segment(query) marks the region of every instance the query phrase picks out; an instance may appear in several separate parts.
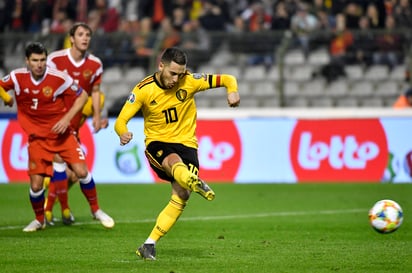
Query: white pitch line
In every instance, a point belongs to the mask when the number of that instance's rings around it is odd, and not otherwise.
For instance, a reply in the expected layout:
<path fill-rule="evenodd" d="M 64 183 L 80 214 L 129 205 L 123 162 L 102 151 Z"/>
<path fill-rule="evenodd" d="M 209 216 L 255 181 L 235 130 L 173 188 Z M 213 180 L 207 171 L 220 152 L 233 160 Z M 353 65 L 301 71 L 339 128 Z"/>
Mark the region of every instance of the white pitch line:
<path fill-rule="evenodd" d="M 349 214 L 354 213 L 367 212 L 367 209 L 363 209 L 357 208 L 358 209 L 336 210 L 310 211 L 271 212 L 266 213 L 248 214 L 233 215 L 211 216 L 182 217 L 178 221 L 199 221 L 222 220 L 236 219 L 253 218 L 278 217 L 287 216 L 311 215 L 322 214 L 326 215 L 329 214 Z M 137 220 L 116 221 L 116 223 L 128 223 L 148 223 L 155 222 L 155 219 L 135 219 Z M 72 225 L 78 226 L 85 225 L 101 224 L 97 221 L 90 221 L 86 222 L 77 222 Z M 0 230 L 5 230 L 22 229 L 24 226 L 0 226 Z"/>

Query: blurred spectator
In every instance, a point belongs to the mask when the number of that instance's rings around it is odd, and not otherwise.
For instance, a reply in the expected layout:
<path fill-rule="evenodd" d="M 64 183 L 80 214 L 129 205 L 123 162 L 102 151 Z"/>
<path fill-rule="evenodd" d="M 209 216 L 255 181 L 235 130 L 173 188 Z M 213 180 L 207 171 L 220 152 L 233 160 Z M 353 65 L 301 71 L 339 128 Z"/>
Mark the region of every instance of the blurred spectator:
<path fill-rule="evenodd" d="M 98 9 L 94 9 L 89 12 L 88 17 L 87 24 L 90 26 L 93 31 L 93 33 L 97 33 L 102 32 L 102 18 L 101 13 Z"/>
<path fill-rule="evenodd" d="M 128 1 L 122 1 L 122 7 L 121 20 L 119 26 L 119 31 L 127 34 L 132 35 L 136 32 L 139 31 L 138 10 L 138 1 L 140 0 L 130 0 Z"/>
<path fill-rule="evenodd" d="M 319 24 L 318 20 L 314 15 L 309 13 L 307 5 L 302 2 L 298 7 L 297 12 L 292 16 L 291 21 L 291 28 L 295 35 L 296 35 L 298 44 L 300 45 L 306 57 L 308 56 L 310 50 L 311 34 L 315 31 L 319 29 Z"/>
<path fill-rule="evenodd" d="M 115 32 L 119 29 L 120 21 L 121 8 L 121 4 L 120 0 L 109 0 L 107 5 L 102 3 L 102 4 L 100 9 L 102 14 L 102 23 L 103 31 L 106 33 L 111 32 Z M 105 0 L 100 0 L 101 2 L 105 2 Z"/>
<path fill-rule="evenodd" d="M 58 42 L 57 49 L 60 49 L 67 48 L 71 47 L 71 43 L 69 31 L 71 28 L 74 22 L 72 18 L 68 17 L 66 10 L 66 9 L 63 8 L 58 6 L 57 7 L 55 6 L 53 11 L 53 15 L 52 22 L 50 28 L 50 33 L 55 34 L 62 34 L 62 35 Z"/>
<path fill-rule="evenodd" d="M 348 1 L 346 0 L 333 0 L 331 6 L 331 14 L 335 16 L 340 13 L 344 12 L 346 7 L 348 3 Z"/>
<path fill-rule="evenodd" d="M 330 16 L 325 9 L 318 9 L 315 14 L 318 19 L 319 23 L 318 31 L 314 32 L 311 36 L 312 36 L 311 50 L 314 50 L 318 48 L 324 48 L 328 46 L 331 38 L 331 34 L 336 25 L 336 16 Z"/>
<path fill-rule="evenodd" d="M 236 16 L 234 19 L 234 27 L 232 31 L 234 33 L 239 34 L 244 32 L 245 30 L 246 32 L 246 28 L 244 20 L 239 16 Z"/>
<path fill-rule="evenodd" d="M 233 20 L 234 16 L 232 16 L 233 12 L 231 12 L 231 5 L 229 5 L 228 0 L 214 0 L 215 6 L 216 4 L 219 8 L 221 12 L 221 17 L 222 15 L 225 27 L 225 30 L 229 30 L 231 29 L 233 24 Z"/>
<path fill-rule="evenodd" d="M 201 25 L 205 30 L 210 31 L 225 31 L 226 29 L 226 19 L 223 12 L 221 8 L 216 0 L 206 0 L 202 2 L 202 8 L 198 18 Z"/>
<path fill-rule="evenodd" d="M 292 0 L 285 0 L 281 1 L 284 2 L 286 9 L 289 15 L 291 15 L 291 16 L 296 13 L 300 4 L 300 1 Z"/>
<path fill-rule="evenodd" d="M 312 5 L 310 5 L 309 10 L 310 13 L 315 14 L 319 11 L 322 10 L 328 10 L 328 8 L 324 0 L 314 0 L 309 2 L 312 2 Z"/>
<path fill-rule="evenodd" d="M 251 4 L 249 8 L 244 11 L 241 15 L 242 18 L 245 22 L 247 27 L 247 31 L 252 32 L 256 32 L 270 29 L 272 24 L 272 16 L 268 13 L 263 4 L 261 1 L 256 1 Z"/>
<path fill-rule="evenodd" d="M 394 8 L 393 15 L 395 19 L 396 25 L 399 28 L 412 28 L 412 8 L 411 4 L 409 0 L 399 0 L 399 2 Z"/>
<path fill-rule="evenodd" d="M 319 30 L 324 31 L 328 31 L 332 30 L 335 26 L 336 24 L 336 20 L 335 16 L 330 16 L 330 14 L 325 10 L 320 9 L 319 11 L 318 9 L 314 15 L 318 18 L 319 24 Z"/>
<path fill-rule="evenodd" d="M 147 17 L 151 19 L 152 29 L 156 30 L 160 28 L 163 20 L 168 17 L 171 18 L 173 10 L 173 1 L 167 0 L 139 0 L 138 5 L 138 15 L 139 21 Z"/>
<path fill-rule="evenodd" d="M 72 21 L 71 20 L 68 16 L 65 10 L 66 9 L 60 8 L 56 5 L 55 4 L 53 11 L 52 22 L 51 20 L 50 31 L 52 33 L 67 33 L 67 30 L 64 25 L 67 19 L 68 20 Z"/>
<path fill-rule="evenodd" d="M 176 7 L 173 9 L 172 18 L 172 24 L 175 29 L 179 31 L 183 30 L 183 26 L 187 21 L 188 23 L 189 19 L 185 10 L 183 7 Z M 195 18 L 194 20 L 196 20 Z"/>
<path fill-rule="evenodd" d="M 202 0 L 191 0 L 191 4 L 189 9 L 188 12 L 189 19 L 198 19 L 202 10 Z M 178 3 L 182 1 L 185 2 L 185 0 L 176 0 L 178 1 L 177 5 L 181 6 L 184 4 L 182 3 Z"/>
<path fill-rule="evenodd" d="M 11 18 L 10 31 L 13 32 L 21 32 L 26 31 L 24 24 L 24 19 L 23 19 L 26 14 L 25 11 L 27 9 L 27 5 L 24 0 L 16 0 L 13 5 L 12 5 L 10 10 L 11 12 Z"/>
<path fill-rule="evenodd" d="M 377 35 L 375 42 L 378 50 L 374 53 L 373 58 L 374 64 L 383 64 L 388 65 L 389 69 L 391 69 L 395 66 L 401 64 L 403 61 L 403 38 L 400 33 L 396 32 L 395 25 L 395 19 L 391 16 L 387 16 L 385 22 L 385 29 L 384 33 Z"/>
<path fill-rule="evenodd" d="M 89 4 L 87 0 L 77 0 L 77 4 L 76 5 L 72 4 L 71 5 L 73 8 L 76 7 L 75 17 L 75 21 L 78 22 L 86 22 L 88 18 L 88 11 L 93 9 Z"/>
<path fill-rule="evenodd" d="M 2 33 L 11 28 L 12 20 L 12 12 L 10 12 L 14 10 L 14 7 L 17 3 L 17 1 L 4 0 L 0 1 L 0 32 Z"/>
<path fill-rule="evenodd" d="M 119 0 L 111 0 L 106 2 L 106 0 L 95 0 L 93 4 L 88 5 L 90 10 L 88 14 L 88 24 L 93 32 L 93 37 L 90 48 L 90 51 L 99 57 L 103 63 L 104 67 L 109 67 L 115 65 L 124 63 L 124 58 L 121 56 L 123 47 L 124 40 L 122 37 L 109 35 L 107 34 L 109 33 L 117 31 L 120 23 L 118 9 L 120 9 L 120 4 Z M 130 39 L 126 39 L 130 49 Z"/>
<path fill-rule="evenodd" d="M 188 56 L 191 61 L 190 65 L 192 69 L 196 71 L 199 66 L 205 62 L 210 60 L 211 53 L 210 48 L 210 39 L 209 35 L 201 26 L 198 20 L 191 20 L 185 22 L 182 27 L 182 31 L 181 33 L 179 47 L 185 50 Z"/>
<path fill-rule="evenodd" d="M 43 34 L 48 34 L 48 31 L 50 24 L 52 16 L 52 3 L 46 0 L 31 0 L 28 4 L 26 12 L 23 18 L 24 23 L 28 28 L 24 28 L 29 32 L 33 33 L 37 33 L 43 31 Z"/>
<path fill-rule="evenodd" d="M 180 43 L 180 32 L 173 27 L 172 22 L 170 18 L 166 17 L 161 23 L 161 27 L 158 31 L 157 43 L 159 44 L 158 48 L 161 52 L 164 49 L 176 46 Z"/>
<path fill-rule="evenodd" d="M 117 31 L 120 23 L 119 18 L 119 14 L 118 9 L 120 9 L 120 5 L 119 0 L 112 0 L 108 1 L 104 0 L 95 0 L 93 5 L 88 5 L 89 10 L 88 17 L 89 24 L 93 30 L 94 33 L 102 34 L 108 32 L 112 32 Z"/>
<path fill-rule="evenodd" d="M 153 58 L 157 57 L 157 52 L 161 51 L 166 48 L 176 46 L 180 43 L 180 33 L 173 26 L 170 18 L 165 17 L 161 23 L 160 27 L 157 31 L 153 31 L 152 26 L 152 21 L 149 17 L 144 17 L 140 22 L 140 30 L 133 38 L 133 44 L 136 56 L 135 60 L 133 64 L 138 65 L 150 70 L 154 68 L 150 66 L 152 66 Z"/>
<path fill-rule="evenodd" d="M 255 32 L 259 31 L 268 30 L 271 28 L 272 22 L 272 16 L 267 12 L 266 12 L 262 2 L 260 1 L 254 1 L 247 9 L 242 12 L 241 17 L 245 22 L 246 24 L 246 30 L 250 32 Z"/>
<path fill-rule="evenodd" d="M 199 10 L 201 9 L 201 1 L 199 0 L 174 0 L 172 9 L 173 10 L 177 8 L 181 9 L 183 11 L 184 15 L 184 17 L 188 19 L 192 19 L 191 15 L 191 11 L 197 9 L 195 10 Z M 196 14 L 196 11 L 194 11 L 193 18 L 193 19 L 197 19 L 198 18 L 198 14 Z M 194 5 L 196 5 L 196 8 L 193 8 Z M 196 2 L 197 4 L 194 3 Z"/>
<path fill-rule="evenodd" d="M 397 4 L 398 0 L 384 0 L 384 3 L 385 15 L 393 15 L 395 5 Z"/>
<path fill-rule="evenodd" d="M 335 16 L 331 14 L 331 4 L 326 3 L 329 1 L 319 0 L 314 0 L 311 2 L 313 2 L 309 10 L 312 14 L 316 14 L 320 11 L 324 11 L 329 14 L 330 14 L 331 17 L 333 17 Z"/>
<path fill-rule="evenodd" d="M 77 21 L 77 12 L 76 8 L 78 4 L 77 4 L 79 0 L 55 0 L 53 6 L 53 17 L 56 17 L 58 12 L 63 12 L 65 13 L 67 18 L 69 18 L 73 21 Z M 87 16 L 86 19 L 87 21 Z"/>
<path fill-rule="evenodd" d="M 291 22 L 291 18 L 289 14 L 288 13 L 286 6 L 284 2 L 277 2 L 274 7 L 274 11 L 271 24 L 271 30 L 287 30 L 290 28 Z"/>
<path fill-rule="evenodd" d="M 365 66 L 370 66 L 373 62 L 373 53 L 376 49 L 375 42 L 375 33 L 371 32 L 369 25 L 369 18 L 363 15 L 359 20 L 359 30 L 354 33 L 354 41 L 352 45 L 349 50 L 348 59 L 347 63 L 352 64 L 361 64 Z"/>
<path fill-rule="evenodd" d="M 359 5 L 355 2 L 349 2 L 345 8 L 344 11 L 346 23 L 346 28 L 351 30 L 358 29 L 358 25 L 359 19 L 362 15 L 362 11 L 363 13 L 361 6 Z"/>
<path fill-rule="evenodd" d="M 200 25 L 199 20 L 191 20 L 183 23 L 181 37 L 179 46 L 183 48 L 186 51 L 195 49 L 203 51 L 207 50 L 210 46 L 210 38 L 208 34 Z"/>
<path fill-rule="evenodd" d="M 393 106 L 393 108 L 397 109 L 401 109 L 408 108 L 412 107 L 412 88 L 408 88 L 404 93 L 400 95 L 394 103 Z"/>
<path fill-rule="evenodd" d="M 152 30 L 152 23 L 151 18 L 147 17 L 143 17 L 139 22 L 140 29 L 133 37 L 133 44 L 135 52 L 135 59 L 133 64 L 143 67 L 147 69 L 150 61 L 150 57 L 154 55 L 153 49 L 155 45 L 155 34 Z"/>
<path fill-rule="evenodd" d="M 70 30 L 74 23 L 71 19 L 66 19 L 63 23 L 63 27 L 66 31 L 66 34 L 60 44 L 58 48 L 67 48 L 71 47 L 70 35 L 68 34 Z"/>
<path fill-rule="evenodd" d="M 329 83 L 333 82 L 341 77 L 347 77 L 344 68 L 347 61 L 347 55 L 349 48 L 353 42 L 353 37 L 351 32 L 346 27 L 346 18 L 344 13 L 336 14 L 336 26 L 334 30 L 329 44 L 330 62 L 322 66 L 316 71 L 311 76 L 315 78 L 321 76 Z"/>
<path fill-rule="evenodd" d="M 0 1 L 0 33 L 3 33 L 11 27 L 12 15 L 11 10 L 13 10 L 13 6 L 15 5 L 17 1 Z M 5 59 L 5 55 L 6 41 L 3 35 L 0 38 L 0 67 L 4 68 Z"/>
<path fill-rule="evenodd" d="M 332 62 L 341 65 L 345 65 L 347 60 L 347 55 L 349 48 L 353 43 L 353 35 L 351 31 L 347 29 L 346 24 L 346 16 L 343 14 L 337 14 L 336 17 L 336 28 L 334 31 L 334 35 L 330 43 L 330 53 Z"/>
<path fill-rule="evenodd" d="M 247 48 L 245 51 L 249 53 L 247 64 L 251 65 L 255 65 L 264 64 L 268 68 L 272 65 L 275 48 L 274 42 L 270 40 L 274 36 L 269 36 L 263 32 L 270 30 L 272 26 L 272 17 L 266 9 L 262 1 L 254 1 L 240 16 L 244 22 L 245 31 L 251 35 L 246 34 L 248 38 L 247 39 Z"/>
<path fill-rule="evenodd" d="M 369 24 L 371 29 L 380 29 L 384 28 L 384 25 L 382 20 L 381 20 L 377 6 L 373 3 L 369 3 L 366 9 L 365 15 L 369 18 Z"/>

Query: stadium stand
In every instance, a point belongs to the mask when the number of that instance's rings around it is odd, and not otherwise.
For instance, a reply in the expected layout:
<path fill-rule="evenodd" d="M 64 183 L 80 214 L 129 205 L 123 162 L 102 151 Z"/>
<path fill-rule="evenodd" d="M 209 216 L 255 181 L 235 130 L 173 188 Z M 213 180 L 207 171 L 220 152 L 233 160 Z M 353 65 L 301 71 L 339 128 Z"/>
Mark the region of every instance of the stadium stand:
<path fill-rule="evenodd" d="M 280 1 L 260 1 L 264 4 L 265 20 L 258 20 L 262 15 L 254 8 L 253 1 L 222 0 L 213 2 L 214 8 L 221 10 L 226 18 L 219 18 L 219 22 L 225 22 L 220 28 L 210 29 L 214 24 L 206 24 L 203 17 L 200 21 L 200 27 L 205 29 L 210 44 L 208 53 L 200 58 L 189 58 L 189 69 L 193 72 L 232 74 L 238 78 L 242 107 L 261 108 L 314 107 L 318 108 L 367 107 L 383 108 L 391 106 L 398 96 L 411 86 L 411 80 L 405 77 L 412 66 L 412 37 L 411 26 L 402 17 L 403 11 L 412 10 L 411 6 L 400 8 L 400 1 L 385 1 L 385 5 L 378 6 L 381 15 L 379 26 L 369 29 L 365 32 L 359 30 L 357 19 L 347 14 L 345 1 L 307 1 L 300 0 Z M 125 98 L 137 82 L 155 70 L 156 58 L 165 45 L 183 46 L 179 41 L 183 26 L 176 21 L 171 32 L 162 28 L 162 24 L 153 25 L 144 48 L 150 53 L 143 60 L 136 51 L 142 38 L 140 17 L 149 15 L 140 12 L 138 5 L 136 10 L 131 10 L 129 6 L 116 6 L 114 1 L 106 1 L 111 11 L 117 12 L 121 23 L 114 27 L 113 22 L 106 22 L 103 14 L 101 18 L 101 24 L 96 26 L 96 37 L 93 52 L 104 61 L 104 72 L 102 88 L 107 95 L 106 105 L 110 108 L 109 113 L 116 114 Z M 10 70 L 24 65 L 24 61 L 21 57 L 24 44 L 31 40 L 38 40 L 46 44 L 50 51 L 60 48 L 65 37 L 63 32 L 52 32 L 56 23 L 53 18 L 47 18 L 51 28 L 33 30 L 36 23 L 23 29 L 14 29 L 12 24 L 1 25 L 0 44 L 1 75 L 5 75 Z M 291 20 L 297 12 L 303 9 L 312 13 L 318 21 L 315 28 L 306 35 L 305 50 L 301 46 L 301 40 L 296 39 L 301 36 L 291 25 Z M 196 99 L 199 108 L 227 107 L 224 90 L 200 93 Z M 378 44 L 382 42 L 381 35 L 386 33 L 396 43 L 395 60 L 391 58 L 389 53 L 387 62 L 377 62 Z M 348 1 L 356 4 L 357 14 L 362 15 L 369 1 Z M 342 18 L 342 13 L 346 19 L 346 25 L 343 31 L 337 31 L 336 18 Z M 385 18 L 395 18 L 395 28 L 389 29 L 385 24 Z M 191 1 L 186 1 L 184 11 L 193 12 L 190 6 Z M 9 112 L 14 110 L 0 105 L 0 112 Z M 118 1 L 121 4 L 140 1 Z M 174 14 L 167 9 L 166 14 Z M 280 9 L 284 14 L 277 14 Z M 391 48 L 386 45 L 389 52 Z M 326 6 L 326 2 L 332 6 Z"/>

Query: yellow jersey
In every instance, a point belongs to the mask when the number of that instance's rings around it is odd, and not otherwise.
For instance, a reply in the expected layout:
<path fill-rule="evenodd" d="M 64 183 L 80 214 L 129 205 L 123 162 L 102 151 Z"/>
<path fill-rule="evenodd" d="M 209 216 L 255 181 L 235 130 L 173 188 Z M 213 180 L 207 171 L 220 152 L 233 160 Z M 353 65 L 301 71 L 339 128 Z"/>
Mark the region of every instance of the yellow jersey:
<path fill-rule="evenodd" d="M 135 116 L 138 111 L 141 110 L 144 118 L 144 125 L 145 143 L 146 147 L 151 141 L 158 141 L 172 143 L 179 143 L 194 148 L 198 147 L 197 139 L 195 134 L 197 113 L 194 95 L 199 92 L 212 88 L 225 87 L 228 93 L 233 92 L 237 92 L 237 81 L 234 76 L 225 74 L 214 74 L 194 73 L 186 72 L 174 87 L 170 89 L 163 89 L 157 81 L 154 75 L 149 76 L 144 79 L 135 86 L 129 96 L 117 118 L 115 124 L 115 131 L 119 136 L 125 133 L 129 132 L 127 125 L 128 121 Z"/>

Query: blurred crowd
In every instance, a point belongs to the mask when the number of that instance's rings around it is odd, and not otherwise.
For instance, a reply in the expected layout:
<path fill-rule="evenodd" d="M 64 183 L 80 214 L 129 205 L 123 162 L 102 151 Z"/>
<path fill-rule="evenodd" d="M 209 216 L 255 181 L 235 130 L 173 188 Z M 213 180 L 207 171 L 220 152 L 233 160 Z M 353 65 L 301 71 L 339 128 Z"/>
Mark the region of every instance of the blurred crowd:
<path fill-rule="evenodd" d="M 307 56 L 315 47 L 326 46 L 333 60 L 339 63 L 384 64 L 393 67 L 403 62 L 406 38 L 400 30 L 412 28 L 412 6 L 410 0 L 315 0 L 311 1 L 299 0 L 81 0 L 0 0 L 0 32 L 39 33 L 43 35 L 66 33 L 73 23 L 77 21 L 87 22 L 97 34 L 108 33 L 124 33 L 131 37 L 120 44 L 113 45 L 117 48 L 133 54 L 136 63 L 146 65 L 149 57 L 157 53 L 159 49 L 174 46 L 179 46 L 189 51 L 199 64 L 205 59 L 209 58 L 219 43 L 212 41 L 209 34 L 213 32 L 236 34 L 258 33 L 268 31 L 290 31 L 294 36 L 294 46 L 300 47 Z M 263 53 L 255 56 L 248 61 L 252 64 L 270 64 L 274 62 L 272 54 Z M 62 42 L 62 47 L 67 47 L 67 40 Z M 103 43 L 99 42 L 97 46 L 101 49 Z"/>

